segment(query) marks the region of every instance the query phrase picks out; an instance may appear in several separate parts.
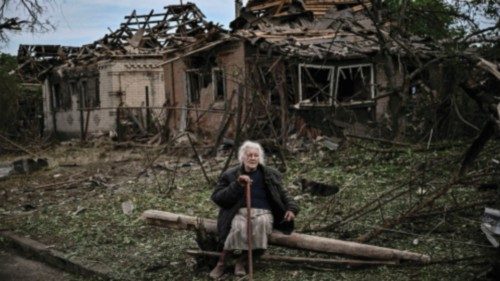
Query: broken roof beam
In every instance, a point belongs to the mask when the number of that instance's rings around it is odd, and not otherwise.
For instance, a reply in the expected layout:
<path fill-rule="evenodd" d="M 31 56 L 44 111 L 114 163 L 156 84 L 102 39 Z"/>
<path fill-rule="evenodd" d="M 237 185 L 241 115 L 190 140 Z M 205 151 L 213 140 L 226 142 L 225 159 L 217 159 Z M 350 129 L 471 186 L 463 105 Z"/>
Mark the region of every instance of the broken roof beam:
<path fill-rule="evenodd" d="M 129 26 L 139 25 L 143 25 L 143 29 L 144 28 L 146 24 L 156 24 L 165 22 L 162 20 L 150 20 L 148 21 L 140 21 L 130 24 L 126 25 L 122 23 L 121 25 L 122 27 Z M 140 26 L 139 28 L 141 28 Z"/>
<path fill-rule="evenodd" d="M 59 45 L 20 45 L 18 51 L 18 57 L 40 57 L 56 55 L 58 51 L 61 46 Z"/>
<path fill-rule="evenodd" d="M 74 55 L 80 49 L 77 47 L 64 46 L 56 45 L 20 45 L 18 51 L 17 59 L 19 63 L 23 63 L 26 60 L 41 61 L 45 61 L 53 59 L 65 59 L 69 56 Z"/>
<path fill-rule="evenodd" d="M 205 18 L 205 15 L 199 9 L 195 4 L 188 2 L 187 4 L 175 5 L 171 5 L 163 7 L 168 11 L 166 12 L 175 15 L 171 18 L 173 19 L 177 18 L 175 16 L 179 17 L 187 13 L 191 13 L 199 18 Z"/>
<path fill-rule="evenodd" d="M 350 9 L 354 12 L 358 12 L 367 8 L 368 8 L 368 9 L 372 7 L 372 3 L 370 2 L 366 3 L 365 3 L 350 7 L 352 8 Z"/>
<path fill-rule="evenodd" d="M 254 4 L 250 2 L 247 5 L 247 9 L 253 12 L 256 11 L 265 10 L 270 8 L 279 6 L 283 5 L 284 2 L 290 2 L 286 0 L 278 0 L 276 1 L 260 4 Z"/>
<path fill-rule="evenodd" d="M 140 15 L 136 15 L 132 17 L 133 16 L 127 16 L 123 17 L 126 19 L 133 18 L 147 18 L 159 16 L 164 16 L 165 14 L 166 13 L 162 13 L 154 14 L 154 10 L 150 10 L 152 11 L 148 14 Z"/>
<path fill-rule="evenodd" d="M 331 5 L 333 4 L 337 5 L 348 4 L 359 4 L 362 2 L 367 3 L 371 1 L 369 0 L 304 0 L 304 4 L 309 5 Z"/>
<path fill-rule="evenodd" d="M 341 6 L 341 5 L 350 7 L 354 12 L 360 11 L 367 7 L 367 8 L 371 7 L 371 1 L 367 0 L 325 0 L 321 1 L 313 0 L 308 1 L 304 1 L 304 8 L 309 11 L 313 12 L 315 16 L 323 16 L 333 7 Z M 357 7 L 354 9 L 352 8 Z"/>
<path fill-rule="evenodd" d="M 236 40 L 235 38 L 228 37 L 206 44 L 199 48 L 177 56 L 173 58 L 167 60 L 161 63 L 161 64 L 157 66 L 160 67 L 178 60 L 195 54 L 212 48 L 227 41 Z M 169 53 L 172 51 L 168 50 L 167 51 L 163 53 Z"/>

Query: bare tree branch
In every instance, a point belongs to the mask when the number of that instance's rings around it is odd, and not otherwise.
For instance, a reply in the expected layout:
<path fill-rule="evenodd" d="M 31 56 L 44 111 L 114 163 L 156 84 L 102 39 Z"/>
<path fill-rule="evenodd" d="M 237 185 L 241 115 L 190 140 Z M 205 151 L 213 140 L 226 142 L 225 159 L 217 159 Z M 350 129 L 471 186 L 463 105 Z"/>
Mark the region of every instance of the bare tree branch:
<path fill-rule="evenodd" d="M 7 42 L 9 39 L 5 31 L 17 31 L 26 30 L 30 32 L 44 32 L 54 28 L 54 27 L 49 20 L 44 18 L 44 15 L 47 11 L 47 6 L 54 0 L 2 0 L 0 7 L 0 42 Z M 19 18 L 26 14 L 25 18 Z"/>

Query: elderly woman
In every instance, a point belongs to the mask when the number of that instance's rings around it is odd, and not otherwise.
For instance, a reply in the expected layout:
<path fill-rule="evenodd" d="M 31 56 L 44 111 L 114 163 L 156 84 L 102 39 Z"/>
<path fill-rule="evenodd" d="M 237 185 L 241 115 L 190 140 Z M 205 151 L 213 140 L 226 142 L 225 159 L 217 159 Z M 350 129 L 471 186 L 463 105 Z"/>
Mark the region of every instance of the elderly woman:
<path fill-rule="evenodd" d="M 245 198 L 245 186 L 251 182 L 251 214 L 252 236 L 252 250 L 259 249 L 261 253 L 267 248 L 268 236 L 274 228 L 288 234 L 292 232 L 294 226 L 293 221 L 299 210 L 298 206 L 282 185 L 281 174 L 277 171 L 264 165 L 264 152 L 260 144 L 246 140 L 239 149 L 238 157 L 240 164 L 225 171 L 220 178 L 211 198 L 220 208 L 217 224 L 219 238 L 224 247 L 216 267 L 211 271 L 210 276 L 215 279 L 223 275 L 224 271 L 224 262 L 228 253 L 236 250 L 247 251 L 248 247 L 246 225 L 247 227 L 247 212 Z M 235 275 L 246 275 L 244 264 L 245 255 L 237 259 L 235 266 Z"/>

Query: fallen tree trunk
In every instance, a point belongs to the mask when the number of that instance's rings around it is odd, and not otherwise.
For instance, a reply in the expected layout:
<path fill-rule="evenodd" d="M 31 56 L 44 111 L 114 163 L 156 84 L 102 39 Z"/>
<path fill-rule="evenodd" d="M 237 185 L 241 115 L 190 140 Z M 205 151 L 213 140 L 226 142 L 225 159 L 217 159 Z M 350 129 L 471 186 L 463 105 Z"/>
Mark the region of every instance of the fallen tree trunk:
<path fill-rule="evenodd" d="M 407 260 L 425 263 L 430 261 L 430 256 L 412 252 L 369 245 L 353 242 L 296 233 L 286 235 L 277 231 L 273 231 L 269 238 L 269 242 L 275 245 L 298 249 L 327 253 L 343 254 L 351 256 L 355 256 L 383 260 Z M 154 210 L 147 210 L 142 214 L 142 218 L 146 220 L 149 224 L 177 229 L 186 229 L 190 230 L 203 229 L 211 233 L 216 233 L 216 221 L 214 220 L 201 218 Z"/>
<path fill-rule="evenodd" d="M 396 265 L 399 263 L 396 261 L 387 261 L 365 260 L 341 259 L 310 258 L 306 257 L 279 256 L 275 255 L 271 255 L 265 254 L 260 257 L 261 260 L 268 261 L 273 261 L 293 263 L 301 263 L 331 265 L 343 265 L 352 266 L 375 265 Z M 186 254 L 193 256 L 202 256 L 219 257 L 221 253 L 217 252 L 208 251 L 192 250 L 186 250 Z"/>

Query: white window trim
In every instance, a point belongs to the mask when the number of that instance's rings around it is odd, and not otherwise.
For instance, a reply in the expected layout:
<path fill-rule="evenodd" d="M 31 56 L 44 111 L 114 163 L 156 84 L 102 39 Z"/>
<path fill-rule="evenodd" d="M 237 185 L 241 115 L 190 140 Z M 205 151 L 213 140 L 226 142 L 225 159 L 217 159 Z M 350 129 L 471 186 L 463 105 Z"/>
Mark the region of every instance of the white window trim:
<path fill-rule="evenodd" d="M 299 103 L 303 106 L 331 106 L 334 99 L 333 100 L 334 88 L 335 74 L 336 66 L 326 65 L 302 64 L 299 64 L 298 66 L 299 86 Z M 327 103 L 321 103 L 301 104 L 303 103 L 302 82 L 302 67 L 307 68 L 326 69 L 330 69 L 331 71 L 330 83 L 329 90 L 329 98 Z"/>
<path fill-rule="evenodd" d="M 343 69 L 355 68 L 364 67 L 368 66 L 370 69 L 370 91 L 371 95 L 370 96 L 371 100 L 373 100 L 375 96 L 374 77 L 374 69 L 373 64 L 367 63 L 363 63 L 365 64 L 358 64 L 346 65 L 338 66 L 336 70 L 336 74 L 334 94 L 333 98 L 335 107 L 339 105 L 339 102 L 337 102 L 338 87 L 340 72 Z M 354 104 L 358 104 L 366 102 L 370 102 L 369 101 L 363 100 L 353 100 L 353 101 L 346 103 L 340 103 L 345 105 Z"/>

